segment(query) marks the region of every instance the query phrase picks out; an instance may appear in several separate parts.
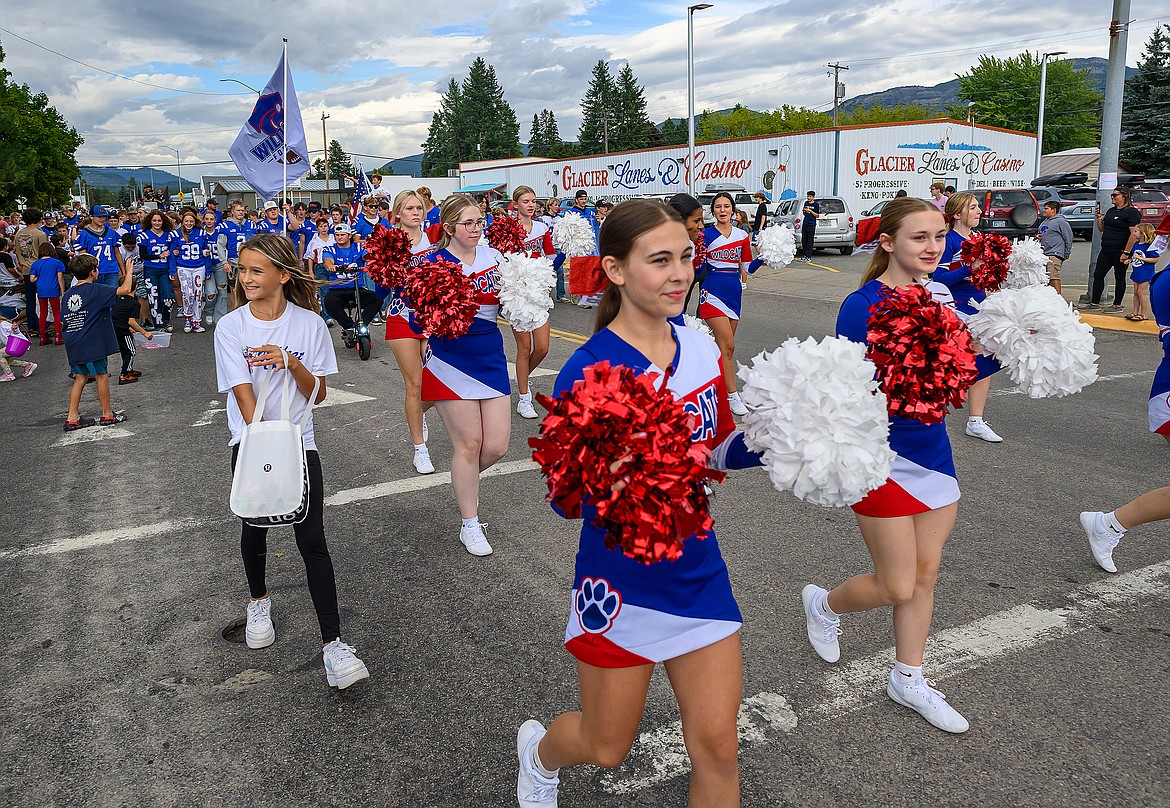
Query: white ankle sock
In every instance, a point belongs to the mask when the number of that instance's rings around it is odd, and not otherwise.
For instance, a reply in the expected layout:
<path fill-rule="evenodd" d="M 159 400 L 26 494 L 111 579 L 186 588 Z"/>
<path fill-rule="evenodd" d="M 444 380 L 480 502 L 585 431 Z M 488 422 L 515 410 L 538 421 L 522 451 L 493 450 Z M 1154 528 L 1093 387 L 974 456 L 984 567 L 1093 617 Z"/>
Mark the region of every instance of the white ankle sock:
<path fill-rule="evenodd" d="M 911 666 L 895 661 L 894 671 L 898 674 L 896 681 L 903 684 L 910 684 L 922 678 L 922 670 L 921 666 Z"/>
<path fill-rule="evenodd" d="M 827 593 L 820 597 L 816 604 L 819 611 L 826 617 L 831 620 L 838 620 L 841 616 L 833 611 L 829 606 L 827 602 Z"/>
<path fill-rule="evenodd" d="M 427 449 L 425 441 L 424 443 L 414 445 L 415 452 L 423 451 Z"/>
<path fill-rule="evenodd" d="M 1101 525 L 1106 531 L 1115 536 L 1119 537 L 1124 535 L 1128 530 L 1116 519 L 1115 512 L 1109 512 L 1102 515 L 1100 519 Z"/>
<path fill-rule="evenodd" d="M 735 400 L 739 400 L 740 398 L 740 394 L 736 391 L 737 392 L 733 392 L 729 393 L 729 399 Z"/>
<path fill-rule="evenodd" d="M 519 396 L 520 400 L 530 401 L 532 397 L 531 391 L 528 393 L 520 393 Z"/>
<path fill-rule="evenodd" d="M 983 416 L 971 416 L 968 420 L 968 424 L 983 423 L 984 421 Z"/>
<path fill-rule="evenodd" d="M 530 760 L 536 772 L 542 777 L 549 779 L 556 777 L 559 770 L 549 770 L 544 767 L 539 758 L 538 751 L 539 742 L 531 744 L 531 753 Z"/>
<path fill-rule="evenodd" d="M 479 523 L 478 517 L 474 517 L 467 519 L 462 519 L 462 527 L 472 527 L 478 525 Z"/>

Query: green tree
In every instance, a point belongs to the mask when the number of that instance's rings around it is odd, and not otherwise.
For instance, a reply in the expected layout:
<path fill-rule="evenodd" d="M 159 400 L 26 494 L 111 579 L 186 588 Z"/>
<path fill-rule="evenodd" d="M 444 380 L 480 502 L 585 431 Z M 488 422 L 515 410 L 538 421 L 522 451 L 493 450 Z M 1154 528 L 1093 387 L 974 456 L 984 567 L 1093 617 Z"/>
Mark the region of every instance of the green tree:
<path fill-rule="evenodd" d="M 613 120 L 610 127 L 609 146 L 611 151 L 619 151 L 643 148 L 649 145 L 649 129 L 651 125 L 646 114 L 646 102 L 644 90 L 638 83 L 630 65 L 626 63 L 619 72 L 615 84 L 615 100 L 613 106 Z"/>
<path fill-rule="evenodd" d="M 616 85 L 605 60 L 599 60 L 593 68 L 589 85 L 581 103 L 582 120 L 578 135 L 579 150 L 583 154 L 597 154 L 603 152 L 614 122 L 613 107 L 617 94 Z"/>
<path fill-rule="evenodd" d="M 345 176 L 353 176 L 356 168 L 352 160 L 338 141 L 334 139 L 330 141 L 327 152 L 330 184 L 333 188 L 340 188 L 339 180 Z M 325 179 L 325 158 L 318 158 L 313 161 L 311 171 L 307 178 L 314 179 Z"/>
<path fill-rule="evenodd" d="M 468 75 L 460 85 L 452 78 L 442 99 L 439 110 L 434 114 L 424 147 L 423 172 L 425 176 L 441 176 L 465 161 L 498 159 L 523 156 L 515 110 L 507 103 L 493 67 L 477 57 L 470 66 Z"/>
<path fill-rule="evenodd" d="M 1122 131 L 1128 135 L 1121 143 L 1120 159 L 1134 170 L 1152 177 L 1170 177 L 1170 26 L 1160 26 L 1155 29 L 1145 48 L 1144 58 L 1138 63 L 1138 71 L 1127 80 L 1122 122 Z"/>
<path fill-rule="evenodd" d="M 16 205 L 16 199 L 25 198 L 30 206 L 47 207 L 52 204 L 64 202 L 68 197 L 70 187 L 80 173 L 74 154 L 84 141 L 54 107 L 50 106 L 48 97 L 44 93 L 33 94 L 27 85 L 13 83 L 10 71 L 0 68 L 0 209 L 9 210 Z M 0 47 L 0 64 L 5 57 Z"/>
<path fill-rule="evenodd" d="M 530 134 L 528 142 L 528 155 L 535 157 L 547 157 L 550 150 L 550 145 L 546 142 L 544 129 L 540 113 L 534 113 L 530 129 Z"/>
<path fill-rule="evenodd" d="M 1036 132 L 1039 107 L 1040 56 L 1027 51 L 1014 57 L 1003 59 L 984 55 L 968 74 L 958 76 L 959 88 L 956 94 L 958 101 L 947 108 L 947 116 L 962 120 L 968 116 L 967 102 L 973 102 L 975 122 L 1027 132 Z M 1103 94 L 1097 90 L 1087 70 L 1077 70 L 1069 60 L 1049 61 L 1046 88 L 1046 121 L 1042 153 L 1098 145 L 1100 132 L 1100 116 Z"/>
<path fill-rule="evenodd" d="M 814 110 L 786 105 L 769 112 L 754 111 L 737 104 L 734 108 L 725 112 L 704 111 L 700 117 L 696 129 L 696 140 L 706 142 L 725 139 L 819 129 L 831 126 L 832 120 L 830 115 Z M 684 120 L 682 135 L 684 143 L 687 135 Z"/>
<path fill-rule="evenodd" d="M 906 121 L 928 120 L 942 116 L 938 110 L 916 103 L 900 104 L 890 107 L 880 104 L 864 107 L 859 107 L 839 113 L 839 122 L 841 126 Z"/>
<path fill-rule="evenodd" d="M 423 176 L 445 176 L 450 169 L 457 168 L 460 158 L 455 133 L 456 123 L 462 99 L 462 92 L 455 79 L 451 79 L 441 100 L 439 110 L 434 113 L 425 143 L 422 170 Z"/>

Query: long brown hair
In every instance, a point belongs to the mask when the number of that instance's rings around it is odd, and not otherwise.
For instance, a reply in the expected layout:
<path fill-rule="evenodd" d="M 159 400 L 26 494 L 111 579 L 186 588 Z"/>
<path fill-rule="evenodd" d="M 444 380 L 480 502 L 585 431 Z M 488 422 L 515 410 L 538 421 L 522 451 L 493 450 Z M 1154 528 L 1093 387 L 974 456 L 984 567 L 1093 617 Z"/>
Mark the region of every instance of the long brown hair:
<path fill-rule="evenodd" d="M 272 263 L 277 270 L 287 273 L 290 277 L 289 281 L 283 285 L 283 292 L 287 300 L 293 304 L 319 314 L 320 310 L 319 300 L 317 295 L 318 283 L 308 272 L 302 261 L 297 258 L 293 243 L 287 237 L 270 233 L 258 233 L 247 240 L 240 248 L 241 253 L 247 250 L 255 251 Z M 237 283 L 232 292 L 233 309 L 247 304 L 247 300 L 242 284 Z"/>
<path fill-rule="evenodd" d="M 965 191 L 953 194 L 948 200 L 945 205 L 943 211 L 948 231 L 953 230 L 955 224 L 956 218 L 965 213 L 972 203 L 978 203 L 978 199 L 975 194 Z"/>
<path fill-rule="evenodd" d="M 878 236 L 886 235 L 893 239 L 907 217 L 920 212 L 931 212 L 937 214 L 938 210 L 931 202 L 913 197 L 894 198 L 884 206 L 881 213 Z M 859 286 L 863 286 L 884 274 L 889 267 L 889 253 L 878 244 L 863 275 Z M 974 198 L 971 194 L 965 194 L 969 197 Z"/>
<path fill-rule="evenodd" d="M 454 228 L 459 220 L 461 212 L 468 207 L 474 207 L 479 212 L 478 204 L 467 195 L 458 193 L 450 196 L 444 200 L 440 206 L 440 223 L 443 227 L 442 234 L 437 245 L 437 249 L 444 249 L 450 244 L 451 236 L 444 227 L 449 224 Z"/>
<path fill-rule="evenodd" d="M 638 198 L 619 203 L 606 218 L 600 233 L 598 244 L 600 258 L 612 257 L 620 261 L 627 261 L 637 239 L 643 234 L 667 222 L 685 223 L 677 210 L 657 200 Z M 594 327 L 595 333 L 607 327 L 618 314 L 621 304 L 620 286 L 610 283 L 605 289 L 597 309 Z"/>

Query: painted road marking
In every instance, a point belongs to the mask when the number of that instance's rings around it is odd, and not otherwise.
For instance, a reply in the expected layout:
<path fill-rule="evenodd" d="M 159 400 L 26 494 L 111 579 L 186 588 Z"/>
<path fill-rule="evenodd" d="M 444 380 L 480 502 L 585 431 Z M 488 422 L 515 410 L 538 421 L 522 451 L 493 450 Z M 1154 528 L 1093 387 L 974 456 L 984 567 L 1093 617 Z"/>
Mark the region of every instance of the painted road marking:
<path fill-rule="evenodd" d="M 589 337 L 582 335 L 553 328 L 555 329 L 550 329 L 550 334 L 564 340 L 578 344 L 583 344 L 587 341 Z"/>
<path fill-rule="evenodd" d="M 1159 331 L 1158 325 L 1154 320 L 1136 321 L 1130 321 L 1121 316 L 1111 316 L 1087 313 L 1086 311 L 1077 311 L 1081 319 L 1096 329 L 1100 329 L 1157 335 Z"/>
<path fill-rule="evenodd" d="M 1000 658 L 1081 633 L 1119 607 L 1130 607 L 1144 599 L 1170 599 L 1170 560 L 1106 578 L 1063 594 L 1069 605 L 1045 609 L 1026 603 L 932 635 L 926 650 L 931 678 L 942 679 L 974 670 Z M 886 699 L 885 684 L 894 659 L 893 647 L 829 670 L 823 681 L 826 697 L 802 712 L 803 721 L 828 721 L 840 718 Z M 674 723 L 642 733 L 622 768 L 638 772 L 633 777 L 612 772 L 602 778 L 607 790 L 615 794 L 630 794 L 689 772 L 689 763 L 682 745 L 681 723 Z M 798 717 L 782 694 L 763 692 L 745 699 L 739 714 L 740 748 L 765 745 L 777 731 L 789 733 L 797 726 Z M 962 711 L 978 720 L 979 704 L 969 704 Z M 792 619 L 799 620 L 799 601 L 793 598 Z"/>
<path fill-rule="evenodd" d="M 132 437 L 135 433 L 123 428 L 114 426 L 104 427 L 95 424 L 95 426 L 67 432 L 54 443 L 55 448 L 112 439 L 120 439 Z"/>
<path fill-rule="evenodd" d="M 334 387 L 328 389 L 326 397 L 324 401 L 317 405 L 317 409 L 333 406 L 341 406 L 350 404 L 376 400 L 374 397 L 356 393 Z"/>
<path fill-rule="evenodd" d="M 81 536 L 65 538 L 42 544 L 4 550 L 0 550 L 0 559 L 64 553 L 131 540 L 151 538 L 179 531 L 209 526 L 233 517 L 226 513 L 223 518 L 179 521 L 166 521 L 141 526 L 111 529 Z M 430 475 L 412 477 L 369 486 L 339 491 L 325 499 L 325 506 L 342 505 L 440 486 L 450 483 L 449 471 Z M 532 461 L 526 459 L 501 463 L 482 473 L 481 478 L 500 476 L 535 470 L 540 467 Z M 112 428 L 94 427 L 87 431 Z"/>
<path fill-rule="evenodd" d="M 190 426 L 195 427 L 203 427 L 212 425 L 215 419 L 215 415 L 219 413 L 227 413 L 226 405 L 217 400 L 213 400 L 209 402 L 208 409 L 204 411 L 197 421 Z"/>
<path fill-rule="evenodd" d="M 808 262 L 802 262 L 807 265 L 817 267 L 831 272 L 838 273 L 840 272 L 840 270 L 827 266 L 815 263 L 815 262 L 810 261 Z"/>
<path fill-rule="evenodd" d="M 539 367 L 529 373 L 530 378 L 533 378 L 558 375 L 559 371 L 541 367 Z M 509 362 L 508 365 L 510 377 L 516 380 L 516 367 L 514 363 Z"/>
<path fill-rule="evenodd" d="M 1153 375 L 1157 371 L 1152 369 L 1137 372 L 1117 374 L 1099 377 L 1095 383 L 1117 380 L 1136 378 Z M 1024 395 L 1023 391 L 1017 388 L 1010 388 L 1012 389 L 996 390 L 989 392 L 990 397 L 991 396 Z"/>

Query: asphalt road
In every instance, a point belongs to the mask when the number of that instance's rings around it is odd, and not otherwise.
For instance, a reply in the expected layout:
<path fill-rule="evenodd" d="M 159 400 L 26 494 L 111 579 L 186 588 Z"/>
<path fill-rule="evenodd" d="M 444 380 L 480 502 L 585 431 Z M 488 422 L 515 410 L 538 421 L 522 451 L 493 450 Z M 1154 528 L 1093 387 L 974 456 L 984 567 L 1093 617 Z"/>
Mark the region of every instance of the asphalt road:
<path fill-rule="evenodd" d="M 61 430 L 68 386 L 63 348 L 35 348 L 36 375 L 2 387 L 6 414 L 0 581 L 7 602 L 3 662 L 0 805 L 258 806 L 263 805 L 514 806 L 514 731 L 529 716 L 546 721 L 577 704 L 573 660 L 561 647 L 578 526 L 559 518 L 545 504 L 543 479 L 524 462 L 537 424 L 514 417 L 510 454 L 483 487 L 480 508 L 495 555 L 474 559 L 458 543 L 458 516 L 449 484 L 414 475 L 396 368 L 384 343 L 367 363 L 341 348 L 333 390 L 346 398 L 316 415 L 328 496 L 325 525 L 337 571 L 344 633 L 371 669 L 371 678 L 342 693 L 325 686 L 316 625 L 291 530 L 270 533 L 269 577 L 279 638 L 259 652 L 221 639 L 220 630 L 244 614 L 247 592 L 238 551 L 238 522 L 228 513 L 228 434 L 214 375 L 210 335 L 175 335 L 173 348 L 142 354 L 140 384 L 113 388 L 115 406 L 129 415 L 119 434 L 86 429 L 87 442 L 70 442 Z M 1098 330 L 1102 380 L 1077 396 L 1039 402 L 1014 393 L 1004 373 L 996 377 L 987 417 L 1006 442 L 993 446 L 962 435 L 960 415 L 950 425 L 963 494 L 957 527 L 944 556 L 927 671 L 973 726 L 964 736 L 948 736 L 886 699 L 883 680 L 893 655 L 888 611 L 845 617 L 840 664 L 822 664 L 805 640 L 799 592 L 811 580 L 828 586 L 869 566 L 850 511 L 823 509 L 775 492 L 760 471 L 734 472 L 713 498 L 717 527 L 745 621 L 741 775 L 744 805 L 1169 805 L 1170 544 L 1165 524 L 1134 530 L 1117 551 L 1118 576 L 1097 569 L 1076 520 L 1081 509 L 1109 509 L 1164 481 L 1166 444 L 1146 431 L 1145 401 L 1161 351 L 1152 335 Z M 586 767 L 562 773 L 561 806 L 669 806 L 686 804 L 686 779 L 673 698 L 661 670 L 655 677 L 640 739 L 626 765 L 612 773 Z M 821 256 L 815 266 L 763 272 L 752 281 L 738 338 L 740 362 L 793 336 L 830 334 L 839 302 L 856 283 L 865 259 Z M 565 335 L 590 333 L 590 312 L 558 304 L 553 326 Z M 449 443 L 433 418 L 431 451 L 440 473 L 449 467 Z M 567 336 L 554 338 L 547 368 L 557 370 L 577 345 Z M 87 390 L 84 411 L 96 415 L 94 394 Z"/>

